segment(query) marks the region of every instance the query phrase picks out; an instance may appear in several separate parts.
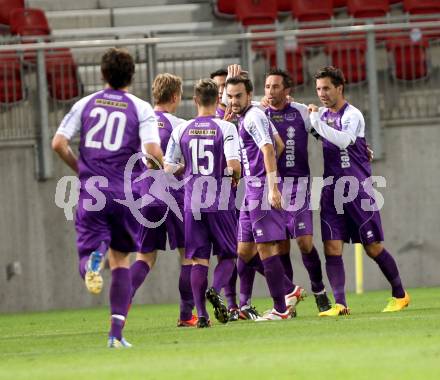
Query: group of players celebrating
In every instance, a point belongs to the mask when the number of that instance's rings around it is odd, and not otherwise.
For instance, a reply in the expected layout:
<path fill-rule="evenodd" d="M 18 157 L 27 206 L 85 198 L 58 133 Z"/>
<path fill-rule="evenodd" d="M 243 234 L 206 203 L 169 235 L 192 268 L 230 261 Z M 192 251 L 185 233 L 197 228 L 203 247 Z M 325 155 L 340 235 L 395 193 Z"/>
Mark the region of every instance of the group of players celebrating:
<path fill-rule="evenodd" d="M 408 306 L 410 299 L 401 282 L 396 262 L 382 244 L 383 236 L 379 212 L 375 204 L 374 193 L 367 187 L 371 177 L 370 153 L 365 140 L 365 125 L 362 113 L 344 98 L 344 75 L 336 67 L 324 67 L 315 74 L 317 94 L 324 107 L 296 103 L 291 97 L 293 86 L 289 73 L 274 68 L 265 75 L 265 97 L 258 103 L 253 101 L 253 84 L 238 64 L 213 73 L 195 84 L 193 93 L 198 115 L 189 122 L 174 116 L 182 97 L 182 79 L 169 73 L 158 74 L 153 83 L 154 108 L 127 91 L 134 74 L 134 60 L 126 50 L 111 48 L 102 56 L 101 69 L 106 88 L 80 99 L 61 122 L 52 142 L 53 148 L 65 163 L 78 173 L 81 185 L 75 221 L 80 273 L 90 293 L 100 293 L 103 287 L 102 270 L 106 254 L 111 271 L 110 299 L 111 319 L 108 346 L 112 348 L 131 347 L 122 333 L 132 300 L 155 263 L 158 250 L 165 250 L 167 237 L 171 250 L 178 249 L 181 259 L 179 283 L 180 303 L 179 327 L 211 327 L 211 322 L 206 306 L 206 299 L 213 305 L 216 320 L 224 323 L 250 318 L 258 322 L 290 319 L 296 315 L 297 305 L 305 296 L 304 288 L 294 283 L 289 241 L 295 238 L 309 276 L 319 315 L 333 317 L 350 313 L 345 296 L 345 275 L 342 254 L 344 242 L 362 243 L 367 254 L 376 262 L 391 286 L 393 294 L 383 312 L 399 311 Z M 321 224 L 326 271 L 335 301 L 332 306 L 324 287 L 321 261 L 313 241 L 313 224 L 310 203 L 310 173 L 307 147 L 309 134 L 322 141 L 324 162 L 324 186 L 321 197 Z M 264 276 L 273 302 L 273 308 L 260 315 L 250 302 L 256 271 Z M 141 209 L 141 214 L 152 223 L 141 223 L 122 201 L 128 180 L 135 195 L 151 199 Z M 159 179 L 171 179 L 165 191 L 169 197 L 154 196 L 153 188 Z M 94 207 L 96 195 L 90 188 L 96 179 L 105 204 L 101 208 Z M 144 155 L 127 177 L 126 166 L 131 157 L 142 151 Z M 211 254 L 218 256 L 212 283 L 208 286 L 208 271 Z M 69 142 L 78 132 L 80 136 L 78 157 L 72 150 Z M 349 201 L 335 202 L 338 197 L 346 200 L 351 193 L 352 178 L 358 181 L 355 195 Z M 130 265 L 129 252 L 137 252 L 135 261 Z M 171 208 L 164 199 L 172 199 L 178 209 Z M 237 278 L 239 282 L 239 301 L 236 296 Z M 221 295 L 222 289 L 226 298 L 226 304 Z"/>

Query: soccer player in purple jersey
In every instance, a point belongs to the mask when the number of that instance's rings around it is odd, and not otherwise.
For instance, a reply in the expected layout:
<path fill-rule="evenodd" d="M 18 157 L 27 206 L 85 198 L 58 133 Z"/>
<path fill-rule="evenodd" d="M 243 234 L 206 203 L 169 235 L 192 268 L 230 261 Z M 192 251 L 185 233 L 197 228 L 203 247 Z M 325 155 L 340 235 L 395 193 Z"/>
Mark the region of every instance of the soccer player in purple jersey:
<path fill-rule="evenodd" d="M 180 315 L 177 323 L 177 327 L 196 327 L 197 319 L 192 313 L 194 302 L 192 294 L 190 278 L 192 263 L 190 259 L 185 258 L 184 245 L 184 223 L 168 207 L 163 201 L 156 199 L 142 209 L 142 212 L 147 221 L 158 222 L 168 213 L 162 224 L 155 228 L 151 228 L 147 226 L 141 226 L 139 240 L 140 248 L 135 261 L 130 268 L 132 281 L 132 299 L 137 290 L 142 284 L 155 264 L 158 250 L 166 250 L 167 233 L 171 250 L 178 248 L 181 259 L 181 269 L 179 279 L 180 307 Z M 182 89 L 182 81 L 180 77 L 167 73 L 162 73 L 155 78 L 152 86 L 154 102 L 154 110 L 158 123 L 161 148 L 165 151 L 172 132 L 177 126 L 186 121 L 173 115 L 176 111 L 181 101 Z M 169 190 L 183 212 L 184 188 Z M 154 179 L 148 176 L 143 182 L 142 193 L 148 193 Z"/>
<path fill-rule="evenodd" d="M 216 116 L 221 119 L 223 119 L 224 118 L 227 106 L 226 105 L 222 103 L 222 95 L 225 87 L 226 79 L 228 72 L 227 70 L 222 68 L 215 71 L 210 74 L 210 78 L 217 84 L 219 92 L 218 93 L 218 105 L 216 109 Z"/>
<path fill-rule="evenodd" d="M 167 148 L 166 159 L 166 170 L 171 170 L 184 161 L 184 176 L 190 178 L 185 185 L 185 249 L 186 257 L 192 260 L 191 283 L 198 316 L 197 326 L 201 328 L 211 326 L 206 306 L 206 298 L 210 301 L 214 308 L 216 318 L 222 323 L 226 323 L 229 317 L 228 312 L 219 293 L 228 282 L 231 276 L 237 255 L 236 234 L 235 196 L 231 188 L 238 180 L 241 173 L 238 134 L 236 128 L 233 124 L 215 117 L 215 110 L 217 106 L 218 86 L 210 79 L 204 79 L 195 84 L 194 99 L 198 109 L 198 117 L 181 125 L 173 131 Z M 218 257 L 218 263 L 214 272 L 213 286 L 207 290 L 207 280 L 211 248 Z M 231 172 L 232 180 L 224 175 Z"/>
<path fill-rule="evenodd" d="M 228 307 L 229 313 L 229 321 L 238 321 L 239 317 L 239 308 L 237 303 L 236 294 L 236 286 L 238 274 L 236 264 L 235 266 L 230 280 L 224 289 Z M 217 85 L 219 90 L 218 97 L 218 105 L 216 111 L 216 116 L 221 119 L 224 119 L 226 114 L 227 106 L 222 103 L 222 96 L 224 91 L 226 80 L 228 74 L 228 70 L 222 68 L 215 71 L 210 74 L 210 78 L 214 80 Z M 230 117 L 226 116 L 227 120 L 235 124 L 237 123 L 237 119 L 234 115 L 230 115 Z"/>
<path fill-rule="evenodd" d="M 276 181 L 277 171 L 276 158 L 270 122 L 264 112 L 255 106 L 251 105 L 253 86 L 249 79 L 242 77 L 232 77 L 227 80 L 226 85 L 227 96 L 233 112 L 239 116 L 239 130 L 244 179 L 246 183 L 244 208 L 240 211 L 238 238 L 238 245 L 239 261 L 238 268 L 240 279 L 248 275 L 248 268 L 261 266 L 259 272 L 263 272 L 274 304 L 272 309 L 261 317 L 256 318 L 257 321 L 288 319 L 292 317 L 291 311 L 287 308 L 285 299 L 286 289 L 284 269 L 281 262 L 278 249 L 278 242 L 286 239 L 286 233 L 283 213 L 281 209 L 281 195 Z M 251 289 L 240 289 L 240 303 L 246 318 L 250 307 L 247 300 L 242 299 L 242 294 L 251 294 Z M 248 282 L 241 280 L 241 287 Z"/>
<path fill-rule="evenodd" d="M 313 243 L 313 219 L 310 207 L 310 171 L 308 161 L 308 136 L 310 128 L 310 121 L 307 106 L 288 99 L 293 88 L 293 83 L 289 75 L 285 70 L 273 69 L 267 73 L 265 81 L 265 99 L 267 103 L 266 114 L 273 123 L 285 145 L 285 149 L 278 158 L 277 164 L 282 183 L 286 186 L 286 197 L 284 205 L 286 212 L 286 223 L 291 237 L 296 239 L 305 266 L 308 272 L 311 282 L 311 286 L 319 312 L 330 310 L 331 306 L 324 287 L 320 259 L 317 251 Z M 290 238 L 280 243 L 281 247 L 280 257 L 284 267 L 286 275 L 293 281 L 293 270 L 290 258 Z M 305 296 L 305 290 L 299 286 L 295 286 L 294 292 L 286 296 L 286 302 L 293 307 Z"/>
<path fill-rule="evenodd" d="M 344 98 L 344 86 L 345 80 L 342 71 L 334 67 L 325 67 L 316 73 L 316 91 L 324 107 L 319 108 L 313 104 L 309 105 L 312 128 L 310 132 L 322 140 L 324 160 L 324 174 L 325 184 L 321 196 L 321 225 L 326 261 L 326 269 L 335 299 L 335 304 L 330 310 L 320 313 L 321 316 L 335 316 L 349 313 L 345 297 L 345 275 L 342 255 L 344 242 L 361 243 L 369 257 L 375 261 L 392 287 L 392 297 L 383 311 L 388 312 L 400 311 L 409 305 L 410 297 L 403 287 L 395 260 L 385 248 L 382 243 L 384 239 L 380 216 L 373 192 L 371 176 L 371 167 L 367 154 L 365 135 L 365 123 L 362 113 Z"/>
<path fill-rule="evenodd" d="M 124 183 L 127 179 L 124 175 L 125 167 L 131 156 L 138 153 L 142 144 L 149 154 L 161 163 L 162 157 L 156 119 L 151 106 L 146 102 L 127 92 L 135 70 L 133 58 L 124 50 L 112 48 L 103 55 L 101 63 L 101 73 L 107 85 L 105 89 L 87 96 L 75 103 L 71 110 L 63 119 L 52 142 L 52 147 L 66 164 L 78 173 L 81 185 L 79 200 L 75 220 L 79 258 L 79 271 L 90 293 L 99 293 L 102 288 L 101 271 L 105 252 L 109 249 L 109 263 L 112 277 L 110 289 L 111 326 L 109 335 L 108 346 L 112 348 L 131 347 L 122 335 L 131 293 L 131 280 L 128 254 L 138 249 L 136 241 L 139 225 L 128 207 L 115 200 L 125 199 Z M 80 134 L 79 157 L 72 151 L 69 142 L 78 131 Z M 139 176 L 142 170 L 140 165 L 135 170 Z"/>

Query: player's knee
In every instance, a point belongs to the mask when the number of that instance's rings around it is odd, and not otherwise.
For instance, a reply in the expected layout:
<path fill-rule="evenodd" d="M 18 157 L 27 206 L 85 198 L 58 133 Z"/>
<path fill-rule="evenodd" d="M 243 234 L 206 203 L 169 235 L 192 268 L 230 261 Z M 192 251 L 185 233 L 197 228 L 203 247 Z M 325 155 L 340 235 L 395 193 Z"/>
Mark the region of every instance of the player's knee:
<path fill-rule="evenodd" d="M 152 251 L 154 252 L 144 253 L 137 253 L 136 259 L 139 260 L 143 261 L 148 264 L 151 270 L 155 264 L 157 257 L 157 251 Z"/>
<path fill-rule="evenodd" d="M 297 240 L 298 247 L 301 253 L 310 253 L 313 248 L 313 241 L 311 238 L 307 237 L 298 237 Z"/>
<path fill-rule="evenodd" d="M 332 256 L 337 256 L 342 254 L 342 243 L 339 241 L 327 241 L 325 242 L 324 243 L 324 247 L 325 255 Z"/>
<path fill-rule="evenodd" d="M 374 259 L 376 257 L 382 252 L 384 248 L 382 244 L 383 243 L 377 242 L 369 244 L 363 246 L 366 252 L 369 257 Z"/>

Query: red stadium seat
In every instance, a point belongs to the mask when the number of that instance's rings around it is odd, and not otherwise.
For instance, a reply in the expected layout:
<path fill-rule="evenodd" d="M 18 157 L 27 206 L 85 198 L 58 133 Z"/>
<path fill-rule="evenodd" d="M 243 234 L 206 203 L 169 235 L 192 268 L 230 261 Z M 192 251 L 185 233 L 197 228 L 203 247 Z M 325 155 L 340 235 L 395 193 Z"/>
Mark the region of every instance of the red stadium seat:
<path fill-rule="evenodd" d="M 14 103 L 23 100 L 24 96 L 21 65 L 19 57 L 15 51 L 5 51 L 0 53 L 0 103 Z"/>
<path fill-rule="evenodd" d="M 318 21 L 325 20 L 330 20 L 333 15 L 333 0 L 296 0 L 292 2 L 292 13 L 294 17 L 300 22 Z"/>
<path fill-rule="evenodd" d="M 273 1 L 261 0 L 241 0 L 236 2 L 236 12 L 238 20 L 241 22 L 243 26 L 256 25 L 274 24 L 277 19 L 277 3 Z"/>
<path fill-rule="evenodd" d="M 389 4 L 388 0 L 367 0 L 369 1 L 361 0 L 348 0 L 347 4 L 348 8 L 348 14 L 356 18 L 368 18 L 385 17 L 389 10 Z"/>
<path fill-rule="evenodd" d="M 284 13 L 287 12 L 291 13 L 291 0 L 277 0 L 277 4 L 278 12 Z"/>
<path fill-rule="evenodd" d="M 301 48 L 294 50 L 287 50 L 285 53 L 286 65 L 286 69 L 291 76 L 295 86 L 304 84 L 305 80 L 304 74 L 303 51 Z M 278 67 L 276 59 L 276 51 L 273 49 L 267 51 L 269 62 L 270 68 L 274 68 Z"/>
<path fill-rule="evenodd" d="M 46 73 L 49 93 L 52 98 L 62 101 L 68 101 L 81 95 L 77 66 L 69 49 L 58 49 L 46 53 Z"/>
<path fill-rule="evenodd" d="M 332 0 L 296 0 L 292 2 L 292 15 L 300 24 L 300 29 L 326 27 L 330 25 L 333 14 L 333 4 Z M 316 37 L 299 37 L 299 44 L 310 47 L 320 47 L 323 43 L 319 41 L 316 41 Z M 319 22 L 319 25 L 307 25 L 308 22 Z"/>
<path fill-rule="evenodd" d="M 49 35 L 51 32 L 47 19 L 44 12 L 40 9 L 30 8 L 25 9 L 23 8 L 13 9 L 10 13 L 10 22 L 11 34 L 15 34 L 23 36 L 38 36 Z"/>
<path fill-rule="evenodd" d="M 391 59 L 392 75 L 399 80 L 414 80 L 424 78 L 428 76 L 428 56 L 427 52 L 429 44 L 426 38 L 423 38 L 419 41 L 414 42 L 409 38 L 404 36 L 391 39 L 388 40 L 386 47 L 389 53 Z"/>
<path fill-rule="evenodd" d="M 330 58 L 332 65 L 341 69 L 344 73 L 347 83 L 354 83 L 361 82 L 366 80 L 366 49 L 367 49 L 365 40 L 359 40 L 349 40 L 345 41 L 343 40 L 333 41 L 326 44 L 326 52 Z"/>
<path fill-rule="evenodd" d="M 412 15 L 440 14 L 440 0 L 404 0 L 403 6 L 405 11 Z M 424 28 L 422 31 L 427 37 L 432 39 L 436 39 L 440 38 L 440 33 L 439 26 L 435 28 Z M 434 21 L 440 23 L 440 17 L 435 17 L 431 19 L 425 19 L 422 21 Z"/>
<path fill-rule="evenodd" d="M 9 19 L 10 21 L 9 15 L 11 11 L 12 10 L 16 8 L 23 8 L 25 7 L 24 0 L 0 0 L 0 24 L 10 25 L 8 24 L 10 24 Z"/>
<path fill-rule="evenodd" d="M 214 13 L 218 16 L 222 17 L 235 18 L 236 12 L 236 1 L 234 0 L 217 0 L 214 4 Z"/>
<path fill-rule="evenodd" d="M 347 6 L 347 0 L 334 0 L 333 3 L 334 8 L 339 8 Z"/>
<path fill-rule="evenodd" d="M 403 6 L 405 11 L 411 14 L 440 14 L 440 0 L 403 0 Z"/>

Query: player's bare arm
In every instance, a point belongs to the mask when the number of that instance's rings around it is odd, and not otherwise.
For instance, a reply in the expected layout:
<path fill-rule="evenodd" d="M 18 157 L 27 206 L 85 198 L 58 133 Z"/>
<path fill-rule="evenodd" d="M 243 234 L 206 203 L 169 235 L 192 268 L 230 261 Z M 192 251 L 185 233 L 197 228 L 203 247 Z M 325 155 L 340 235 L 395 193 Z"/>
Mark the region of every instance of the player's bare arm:
<path fill-rule="evenodd" d="M 241 166 L 240 161 L 236 159 L 231 159 L 233 160 L 227 160 L 227 167 L 230 174 L 232 178 L 232 184 L 235 188 L 237 186 L 241 177 Z"/>
<path fill-rule="evenodd" d="M 281 201 L 281 194 L 278 188 L 277 181 L 277 169 L 275 151 L 273 145 L 269 144 L 265 144 L 261 149 L 264 157 L 264 161 L 266 173 L 266 178 L 268 186 L 268 199 L 271 206 L 277 209 L 281 209 L 282 206 Z"/>
<path fill-rule="evenodd" d="M 285 145 L 282 139 L 279 134 L 274 134 L 273 136 L 275 145 L 276 153 L 277 157 L 280 157 L 283 152 L 285 148 Z"/>
<path fill-rule="evenodd" d="M 75 154 L 69 144 L 69 140 L 64 136 L 60 134 L 55 134 L 55 135 L 52 141 L 52 148 L 67 165 L 76 173 L 78 173 L 78 160 Z"/>
<path fill-rule="evenodd" d="M 147 167 L 151 169 L 159 169 L 163 168 L 164 163 L 163 160 L 163 153 L 158 143 L 147 143 L 143 145 L 147 154 Z"/>

